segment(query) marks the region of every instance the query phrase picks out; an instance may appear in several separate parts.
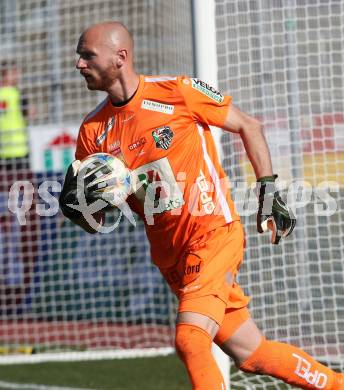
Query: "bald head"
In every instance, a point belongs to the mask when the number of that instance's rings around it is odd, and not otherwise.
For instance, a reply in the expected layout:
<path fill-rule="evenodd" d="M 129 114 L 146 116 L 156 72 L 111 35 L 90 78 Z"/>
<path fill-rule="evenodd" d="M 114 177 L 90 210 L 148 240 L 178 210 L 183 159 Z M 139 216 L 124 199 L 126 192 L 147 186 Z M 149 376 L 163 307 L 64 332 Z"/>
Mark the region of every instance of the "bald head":
<path fill-rule="evenodd" d="M 136 90 L 139 78 L 135 71 L 133 63 L 133 40 L 131 35 L 127 28 L 120 22 L 103 22 L 89 27 L 81 34 L 77 48 L 77 52 L 80 56 L 75 66 L 86 80 L 88 89 L 107 91 L 112 97 L 114 102 L 115 100 L 127 97 L 133 89 Z"/>
<path fill-rule="evenodd" d="M 122 23 L 113 21 L 110 21 L 92 25 L 81 34 L 80 40 L 90 40 L 94 44 L 101 45 L 105 45 L 114 51 L 123 49 L 127 51 L 129 57 L 132 58 L 133 48 L 133 39 L 130 33 L 126 27 Z"/>

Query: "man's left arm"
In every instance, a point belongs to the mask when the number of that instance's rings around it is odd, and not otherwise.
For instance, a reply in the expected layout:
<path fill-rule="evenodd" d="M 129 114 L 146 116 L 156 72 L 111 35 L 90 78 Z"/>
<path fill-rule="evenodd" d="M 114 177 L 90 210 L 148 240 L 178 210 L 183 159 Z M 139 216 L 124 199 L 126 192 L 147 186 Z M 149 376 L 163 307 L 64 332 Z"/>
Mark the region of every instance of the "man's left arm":
<path fill-rule="evenodd" d="M 223 128 L 228 131 L 239 134 L 243 142 L 247 154 L 253 167 L 257 180 L 257 192 L 259 203 L 257 218 L 257 229 L 260 234 L 264 231 L 264 225 L 268 223 L 273 233 L 272 238 L 272 243 L 278 244 L 281 238 L 289 235 L 295 227 L 296 220 L 290 208 L 282 200 L 276 188 L 275 181 L 278 176 L 273 174 L 270 152 L 260 122 L 240 110 L 234 106 L 230 105 L 227 116 L 224 123 Z"/>
<path fill-rule="evenodd" d="M 254 118 L 243 112 L 231 104 L 229 108 L 228 114 L 224 124 L 224 129 L 231 132 L 236 133 L 241 137 L 247 154 L 253 167 L 257 179 L 266 176 L 272 176 L 273 174 L 270 153 L 260 122 Z"/>

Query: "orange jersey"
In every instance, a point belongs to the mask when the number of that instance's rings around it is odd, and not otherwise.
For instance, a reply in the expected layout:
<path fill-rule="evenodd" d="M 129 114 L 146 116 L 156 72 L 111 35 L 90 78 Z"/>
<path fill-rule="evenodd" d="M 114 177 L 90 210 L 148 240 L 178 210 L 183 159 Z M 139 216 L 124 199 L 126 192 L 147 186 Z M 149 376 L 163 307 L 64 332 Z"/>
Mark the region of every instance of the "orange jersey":
<path fill-rule="evenodd" d="M 80 128 L 77 144 L 76 158 L 80 160 L 93 153 L 104 152 L 123 158 L 129 168 L 137 173 L 139 190 L 127 199 L 130 207 L 143 218 L 150 243 L 153 261 L 162 268 L 173 265 L 189 244 L 209 231 L 239 219 L 230 196 L 229 185 L 224 172 L 219 162 L 214 142 L 208 125 L 223 127 L 232 97 L 222 95 L 207 84 L 199 80 L 182 76 L 178 77 L 162 76 L 141 76 L 138 89 L 132 99 L 125 106 L 115 107 L 107 97 L 93 112 L 86 116 Z"/>

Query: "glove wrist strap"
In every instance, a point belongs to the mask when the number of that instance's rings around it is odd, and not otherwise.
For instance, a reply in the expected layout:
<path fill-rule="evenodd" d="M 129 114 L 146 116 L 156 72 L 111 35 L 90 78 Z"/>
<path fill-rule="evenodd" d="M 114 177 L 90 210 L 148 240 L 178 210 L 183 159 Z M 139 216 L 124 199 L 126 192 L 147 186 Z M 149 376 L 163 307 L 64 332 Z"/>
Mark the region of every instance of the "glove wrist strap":
<path fill-rule="evenodd" d="M 277 196 L 278 195 L 275 183 L 275 179 L 279 176 L 275 174 L 271 176 L 265 176 L 261 177 L 257 180 L 256 191 L 257 196 L 259 200 L 259 202 L 263 202 L 266 196 L 274 196 L 277 192 Z"/>
<path fill-rule="evenodd" d="M 268 183 L 273 182 L 273 184 L 278 177 L 278 175 L 276 174 L 271 175 L 273 176 L 265 176 L 261 177 L 256 181 L 263 184 L 268 182 L 270 182 Z"/>

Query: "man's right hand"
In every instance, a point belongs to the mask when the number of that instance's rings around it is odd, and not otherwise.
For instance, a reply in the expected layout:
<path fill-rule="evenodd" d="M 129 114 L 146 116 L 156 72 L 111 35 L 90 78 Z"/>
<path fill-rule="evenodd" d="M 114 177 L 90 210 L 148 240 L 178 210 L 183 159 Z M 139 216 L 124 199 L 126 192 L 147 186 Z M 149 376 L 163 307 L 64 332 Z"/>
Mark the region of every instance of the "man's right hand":
<path fill-rule="evenodd" d="M 59 199 L 59 203 L 61 210 L 65 217 L 69 219 L 74 223 L 81 227 L 84 231 L 93 234 L 99 231 L 96 228 L 92 227 L 81 212 L 75 208 L 71 207 L 71 204 L 75 206 L 79 205 L 79 200 L 81 195 L 81 191 L 84 191 L 84 187 L 82 186 L 78 189 L 78 177 L 79 169 L 81 164 L 80 160 L 74 160 L 68 167 L 64 183 Z M 96 224 L 103 225 L 104 221 L 104 213 L 101 209 L 100 211 L 94 213 L 92 216 Z"/>
<path fill-rule="evenodd" d="M 64 216 L 72 220 L 78 219 L 82 216 L 81 212 L 69 206 L 70 205 L 77 205 L 78 203 L 77 177 L 79 168 L 81 163 L 80 160 L 74 160 L 68 168 L 65 178 L 64 184 L 59 198 L 59 202 L 60 208 Z"/>

